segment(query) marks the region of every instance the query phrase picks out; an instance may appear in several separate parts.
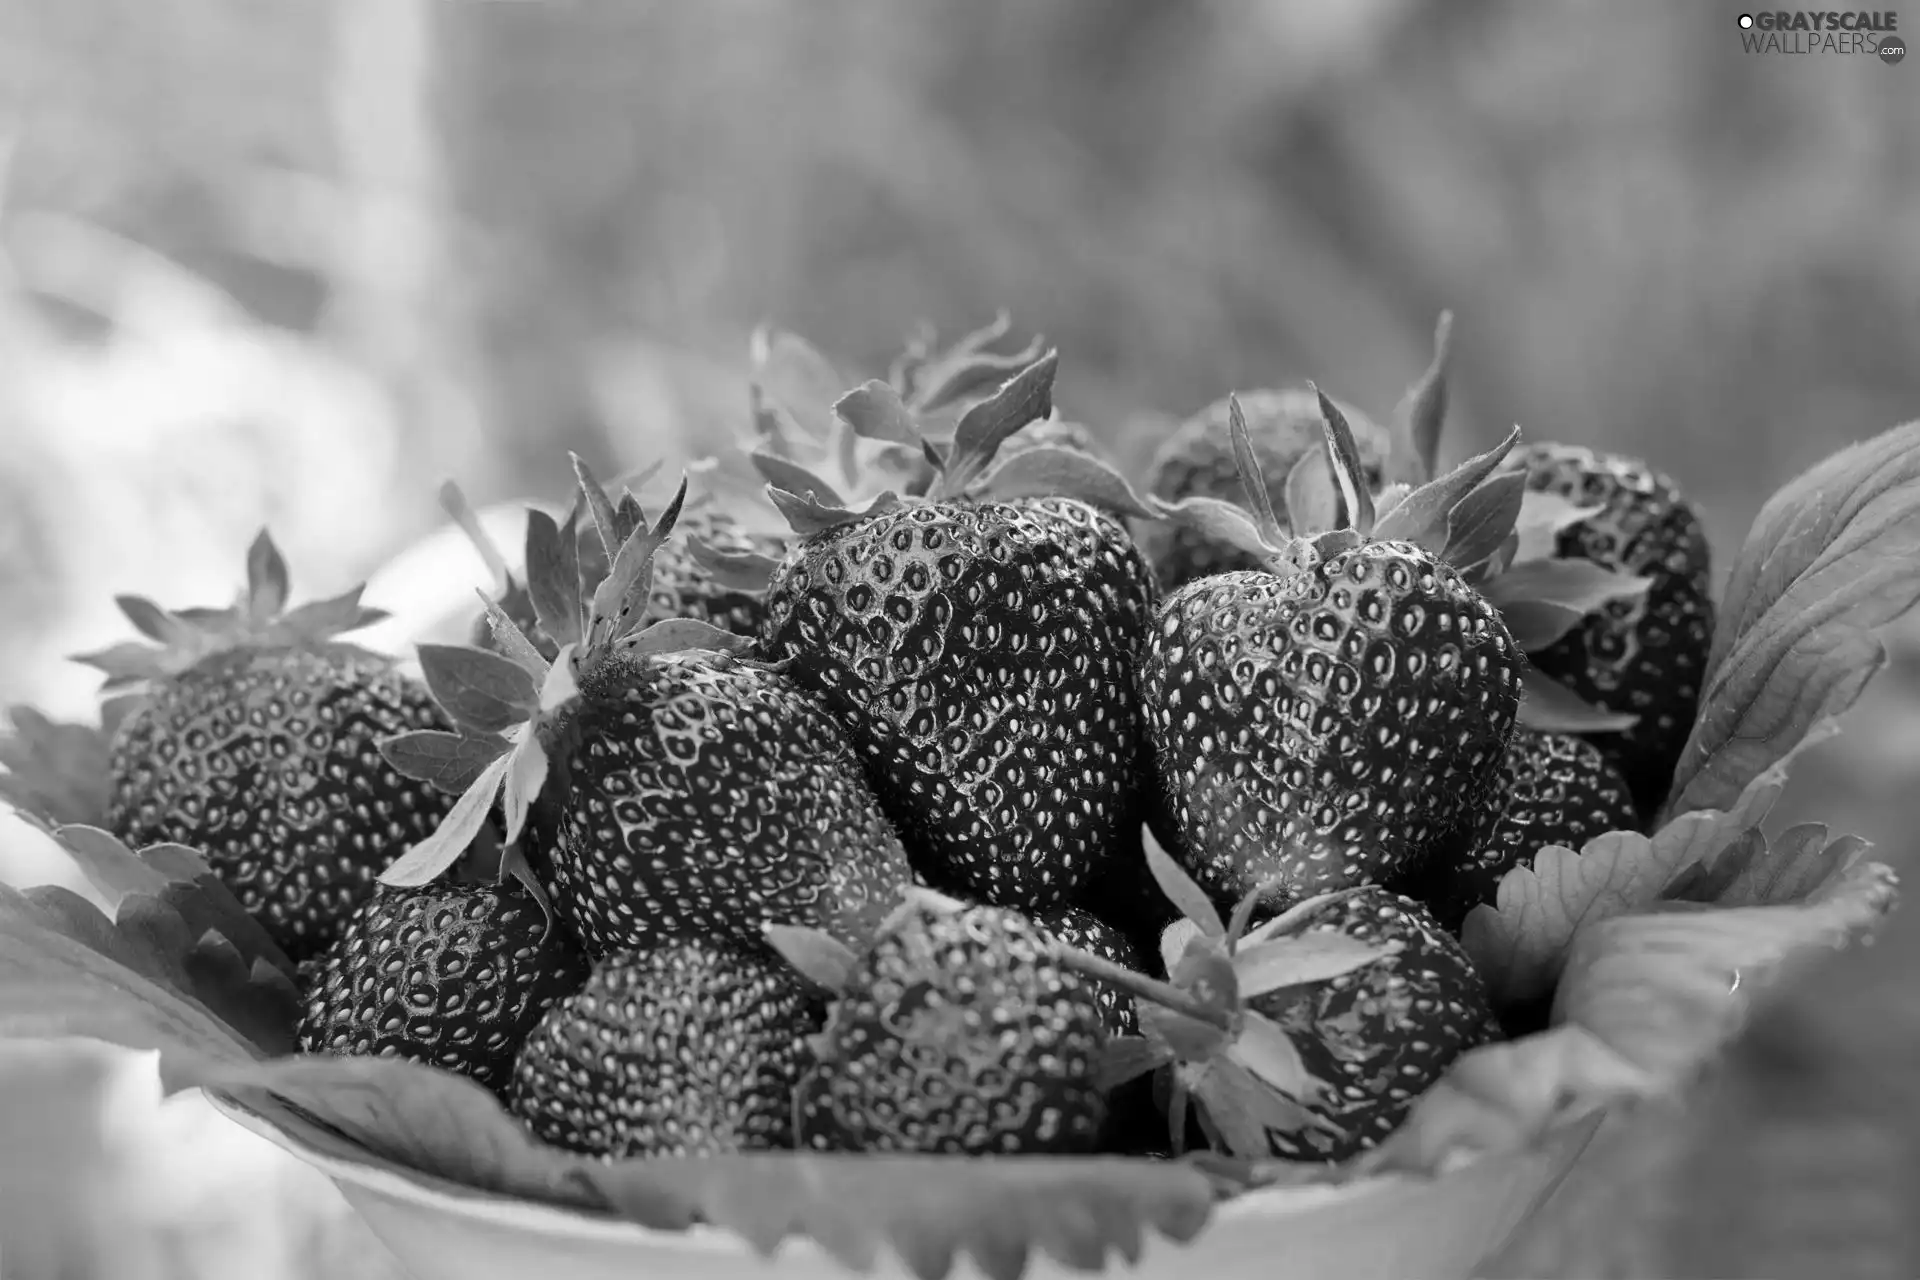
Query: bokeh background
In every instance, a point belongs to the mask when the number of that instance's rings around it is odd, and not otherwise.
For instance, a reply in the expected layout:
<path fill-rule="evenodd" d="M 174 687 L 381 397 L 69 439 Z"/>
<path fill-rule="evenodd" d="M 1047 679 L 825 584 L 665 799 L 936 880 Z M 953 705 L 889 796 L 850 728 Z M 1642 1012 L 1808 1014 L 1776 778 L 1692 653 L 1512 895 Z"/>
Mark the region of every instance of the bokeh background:
<path fill-rule="evenodd" d="M 84 716 L 95 680 L 62 655 L 121 638 L 112 595 L 137 590 L 171 605 L 225 601 L 252 533 L 268 523 L 293 563 L 297 591 L 329 593 L 374 574 L 373 603 L 414 615 L 460 603 L 485 574 L 446 531 L 433 491 L 452 476 L 482 505 L 562 496 L 569 448 L 611 471 L 660 458 L 677 465 L 745 426 L 748 333 L 762 320 L 799 330 L 856 376 L 875 375 L 918 320 L 957 333 L 1004 309 L 1063 348 L 1061 403 L 1137 464 L 1170 422 L 1227 390 L 1309 378 L 1380 414 L 1424 364 L 1436 311 L 1458 313 L 1452 457 L 1491 443 L 1508 428 L 1650 456 L 1697 498 L 1724 564 L 1770 491 L 1827 452 L 1920 413 L 1920 62 L 1745 54 L 1731 5 L 1545 0 L 700 0 L 0 0 L 0 699 Z M 159 1107 L 139 1062 L 0 1046 L 0 1251 L 15 1276 L 380 1277 L 391 1267 L 318 1182 L 185 1100 Z M 1903 798 L 1920 778 L 1920 640 L 1893 634 L 1891 670 L 1843 737 L 1800 767 L 1790 807 L 1884 841 L 1903 834 Z M 23 840 L 0 876 L 63 878 Z"/>

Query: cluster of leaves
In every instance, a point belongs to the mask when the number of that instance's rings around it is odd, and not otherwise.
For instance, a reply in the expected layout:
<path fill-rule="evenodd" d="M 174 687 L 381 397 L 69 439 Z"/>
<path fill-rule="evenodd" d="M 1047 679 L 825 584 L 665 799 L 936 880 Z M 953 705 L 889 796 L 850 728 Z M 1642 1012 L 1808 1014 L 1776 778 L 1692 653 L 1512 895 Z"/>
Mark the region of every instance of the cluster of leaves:
<path fill-rule="evenodd" d="M 1253 1158 L 964 1160 L 782 1154 L 699 1161 L 589 1162 L 536 1145 L 484 1089 L 427 1067 L 388 1060 L 293 1057 L 294 971 L 193 851 L 172 845 L 130 852 L 104 830 L 105 731 L 58 725 L 16 709 L 0 795 L 42 822 L 111 902 L 112 918 L 64 889 L 0 890 L 0 1036 L 86 1036 L 157 1052 L 168 1087 L 216 1089 L 313 1149 L 392 1167 L 424 1181 L 613 1215 L 660 1230 L 705 1223 L 732 1231 L 766 1254 L 790 1237 L 809 1237 L 849 1266 L 866 1269 L 886 1247 L 930 1280 L 964 1254 L 993 1277 L 1017 1277 L 1035 1249 L 1078 1268 L 1137 1255 L 1146 1229 L 1183 1240 L 1202 1229 L 1217 1198 L 1268 1185 L 1444 1171 L 1475 1155 L 1525 1150 L 1602 1106 L 1671 1088 L 1705 1063 L 1781 970 L 1866 930 L 1892 900 L 1892 874 L 1864 858 L 1864 843 L 1809 825 L 1763 834 L 1793 752 L 1819 740 L 1860 693 L 1879 653 L 1871 631 L 1920 601 L 1920 422 L 1844 451 L 1786 488 L 1764 509 L 1734 568 L 1702 712 L 1668 807 L 1673 816 L 1650 835 L 1610 832 L 1577 851 L 1549 847 L 1502 882 L 1497 903 L 1470 916 L 1464 939 L 1502 1006 L 1554 997 L 1554 1023 L 1544 1032 L 1467 1053 L 1386 1144 L 1341 1168 L 1303 1168 Z M 1169 942 L 1168 973 L 1189 986 L 1219 964 L 1258 967 L 1261 938 L 1207 910 L 1195 928 Z M 1219 1081 L 1283 1076 L 1291 1067 L 1260 1042 L 1221 1044 Z M 507 702 L 537 702 L 530 670 Z M 1164 1042 L 1193 1029 L 1165 1022 L 1151 1038 Z M 1333 970 L 1360 958 L 1328 954 Z"/>

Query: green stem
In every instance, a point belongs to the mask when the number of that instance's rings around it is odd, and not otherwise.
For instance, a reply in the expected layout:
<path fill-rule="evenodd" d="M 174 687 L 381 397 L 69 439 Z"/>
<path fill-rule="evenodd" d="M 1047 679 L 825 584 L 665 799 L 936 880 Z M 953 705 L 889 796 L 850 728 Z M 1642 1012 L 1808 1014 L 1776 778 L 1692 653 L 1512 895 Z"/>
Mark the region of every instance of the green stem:
<path fill-rule="evenodd" d="M 1076 948 L 1057 947 L 1053 954 L 1062 965 L 1126 991 L 1137 998 L 1146 1000 L 1225 1032 L 1232 1032 L 1231 1013 L 1205 1003 L 1174 986 L 1146 976 Z"/>

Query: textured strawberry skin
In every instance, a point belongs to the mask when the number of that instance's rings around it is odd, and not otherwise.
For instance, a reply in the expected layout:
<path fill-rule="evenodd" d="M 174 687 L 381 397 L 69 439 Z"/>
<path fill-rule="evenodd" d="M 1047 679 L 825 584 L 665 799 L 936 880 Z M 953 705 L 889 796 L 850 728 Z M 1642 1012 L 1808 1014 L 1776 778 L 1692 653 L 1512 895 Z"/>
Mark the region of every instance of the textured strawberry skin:
<path fill-rule="evenodd" d="M 1390 957 L 1324 983 L 1254 996 L 1249 1006 L 1279 1024 L 1293 1041 L 1309 1073 L 1332 1087 L 1310 1108 L 1337 1128 L 1334 1134 L 1311 1128 L 1289 1133 L 1267 1131 L 1273 1156 L 1293 1160 L 1336 1163 L 1375 1145 L 1397 1129 L 1416 1098 L 1439 1079 L 1457 1056 L 1485 1041 L 1494 1023 L 1483 981 L 1462 947 L 1420 904 L 1375 885 L 1325 907 L 1306 927 L 1306 932 L 1329 931 L 1397 949 Z"/>
<path fill-rule="evenodd" d="M 1699 517 L 1672 479 L 1631 458 L 1575 446 L 1540 443 L 1517 449 L 1505 465 L 1526 470 L 1529 489 L 1551 492 L 1601 512 L 1561 533 L 1557 552 L 1652 579 L 1648 592 L 1639 600 L 1610 603 L 1552 646 L 1529 655 L 1535 666 L 1596 706 L 1641 717 L 1636 725 L 1622 733 L 1592 734 L 1590 739 L 1621 766 L 1643 818 L 1651 817 L 1665 798 L 1698 710 L 1715 623 L 1709 546 Z"/>
<path fill-rule="evenodd" d="M 1373 541 L 1287 575 L 1253 570 L 1201 579 L 1175 592 L 1161 608 L 1142 671 L 1142 695 L 1160 783 L 1161 825 L 1175 858 L 1224 905 L 1277 878 L 1265 899 L 1274 904 L 1406 874 L 1439 848 L 1484 804 L 1510 736 L 1518 704 L 1520 655 L 1496 611 L 1450 568 L 1411 544 Z"/>
<path fill-rule="evenodd" d="M 528 1037 L 515 1066 L 509 1106 L 542 1142 L 599 1157 L 701 1157 L 792 1146 L 792 1092 L 809 1057 L 805 1039 L 818 1027 L 817 1006 L 793 972 L 764 949 L 729 942 L 686 940 L 602 959 L 579 991 L 555 1004 Z"/>
<path fill-rule="evenodd" d="M 1164 441 L 1149 464 L 1145 483 L 1152 496 L 1171 502 L 1198 495 L 1241 504 L 1246 500 L 1229 436 L 1229 399 L 1224 396 L 1187 419 Z M 1248 427 L 1249 440 L 1280 518 L 1286 519 L 1285 485 L 1293 467 L 1310 453 L 1324 448 L 1324 424 L 1317 397 L 1305 389 L 1257 390 L 1238 396 Z M 1136 536 L 1161 585 L 1168 592 L 1206 575 L 1260 569 L 1262 563 L 1251 554 L 1177 522 L 1142 522 Z M 1340 405 L 1355 437 L 1366 483 L 1378 489 L 1390 440 L 1385 430 L 1354 409 Z"/>
<path fill-rule="evenodd" d="M 892 906 L 912 876 L 905 851 L 865 780 L 844 736 L 823 710 L 783 676 L 755 664 L 698 652 L 609 660 L 583 677 L 579 702 L 550 732 L 548 751 L 557 775 L 543 796 L 536 862 L 555 907 L 593 956 L 645 948 L 666 937 L 732 936 L 756 942 L 763 922 L 816 925 L 857 947 Z"/>
<path fill-rule="evenodd" d="M 801 1144 L 819 1150 L 987 1155 L 1084 1153 L 1098 1142 L 1105 1106 L 1095 1082 L 1106 1035 L 1102 1005 L 1091 984 L 1048 957 L 1049 937 L 1019 913 L 976 905 L 951 916 L 920 911 L 902 913 L 861 958 L 830 1015 L 824 1037 L 830 1049 L 801 1086 Z"/>
<path fill-rule="evenodd" d="M 1036 909 L 1073 902 L 1138 830 L 1142 745 L 1133 679 L 1154 597 L 1150 575 L 1125 531 L 1112 517 L 1071 498 L 914 503 L 810 537 L 787 554 L 771 590 L 765 648 L 846 727 L 875 787 L 930 882 L 997 903 Z"/>
<path fill-rule="evenodd" d="M 548 930 L 540 906 L 517 884 L 494 886 L 443 882 L 403 890 L 380 885 L 347 922 L 343 934 L 314 966 L 299 1035 L 303 1052 L 403 1057 L 462 1074 L 497 1092 L 505 1090 L 515 1057 L 528 1033 L 555 1001 L 574 992 L 587 977 L 587 965 L 561 929 Z"/>
<path fill-rule="evenodd" d="M 215 654 L 154 688 L 146 703 L 120 726 L 113 743 L 109 827 L 133 848 L 170 841 L 198 848 L 243 905 L 295 962 L 319 954 L 338 936 L 349 914 L 372 893 L 378 874 L 410 846 L 432 834 L 454 798 L 397 773 L 382 758 L 375 744 L 392 733 L 451 727 L 423 688 L 397 674 L 389 660 L 345 645 L 311 649 L 234 649 Z"/>
<path fill-rule="evenodd" d="M 1495 903 L 1500 880 L 1515 866 L 1529 864 L 1542 847 L 1556 845 L 1579 851 L 1587 841 L 1610 830 L 1632 830 L 1638 821 L 1629 788 L 1619 770 L 1594 745 L 1572 735 L 1539 731 L 1517 727 L 1503 762 L 1493 798 L 1464 848 L 1457 855 L 1435 858 L 1405 891 L 1426 904 L 1444 928 L 1457 931 L 1473 906 Z"/>

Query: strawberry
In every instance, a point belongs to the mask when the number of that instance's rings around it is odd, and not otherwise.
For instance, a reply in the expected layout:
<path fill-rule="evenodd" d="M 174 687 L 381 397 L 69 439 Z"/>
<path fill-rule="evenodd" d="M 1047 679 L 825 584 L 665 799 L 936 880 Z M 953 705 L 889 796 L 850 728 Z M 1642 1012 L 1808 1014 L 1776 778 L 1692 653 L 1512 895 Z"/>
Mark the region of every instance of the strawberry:
<path fill-rule="evenodd" d="M 1529 864 L 1541 849 L 1552 844 L 1579 851 L 1589 839 L 1609 831 L 1633 829 L 1638 819 L 1625 779 L 1596 747 L 1573 735 L 1543 732 L 1521 727 L 1514 731 L 1495 790 L 1496 798 L 1459 854 L 1436 858 L 1404 891 L 1425 903 L 1443 927 L 1457 931 L 1469 911 L 1477 905 L 1494 903 L 1500 880 L 1517 865 Z"/>
<path fill-rule="evenodd" d="M 392 660 L 337 639 L 387 615 L 360 605 L 360 589 L 288 610 L 288 567 L 264 530 L 248 550 L 246 592 L 232 608 L 165 610 L 144 597 L 120 596 L 119 607 L 153 645 L 129 643 L 78 658 L 107 673 L 106 690 L 140 690 L 144 697 L 113 734 L 108 824 L 131 848 L 171 841 L 198 848 L 243 905 L 296 963 L 324 950 L 374 887 L 375 877 L 414 840 L 427 836 L 450 807 L 448 797 L 387 767 L 375 745 L 385 735 L 446 724 L 426 690 L 399 674 Z"/>
<path fill-rule="evenodd" d="M 1268 557 L 1269 568 L 1198 579 L 1170 595 L 1159 610 L 1141 677 L 1142 698 L 1157 764 L 1161 805 L 1156 824 L 1187 869 L 1223 903 L 1260 888 L 1271 905 L 1406 874 L 1443 846 L 1486 802 L 1514 723 L 1520 688 L 1520 654 L 1497 614 L 1455 567 L 1499 546 L 1506 531 L 1482 522 L 1462 526 L 1473 545 L 1454 546 L 1451 515 L 1492 469 L 1490 454 L 1375 515 L 1341 411 L 1322 397 L 1330 461 L 1344 498 L 1332 532 L 1291 539 L 1273 510 L 1241 415 L 1231 425 L 1256 517 L 1204 498 L 1161 508 Z M 1301 511 L 1293 512 L 1302 523 L 1330 514 Z"/>
<path fill-rule="evenodd" d="M 1463 949 L 1419 904 L 1379 886 L 1363 886 L 1314 897 L 1261 922 L 1258 891 L 1242 896 L 1230 920 L 1222 920 L 1210 897 L 1156 846 L 1148 845 L 1154 877 L 1185 915 L 1162 941 L 1167 982 L 1116 968 L 1084 952 L 1062 951 L 1061 964 L 1135 992 L 1144 1035 L 1111 1043 L 1102 1077 L 1109 1086 L 1150 1070 L 1171 1070 L 1168 1118 L 1176 1152 L 1185 1144 L 1189 1102 L 1198 1102 L 1200 1127 L 1213 1145 L 1237 1156 L 1333 1163 L 1346 1159 L 1393 1133 L 1416 1098 L 1436 1081 L 1460 1054 L 1484 1041 L 1495 1025 L 1483 981 Z"/>
<path fill-rule="evenodd" d="M 1229 427 L 1232 396 L 1211 403 L 1184 421 L 1163 441 L 1148 464 L 1145 486 L 1152 497 L 1172 504 L 1194 496 L 1236 502 L 1243 494 Z M 1324 447 L 1321 415 L 1316 394 L 1303 388 L 1256 390 L 1237 397 L 1252 451 L 1271 493 L 1283 496 L 1291 472 L 1302 460 L 1319 454 Z M 1188 523 L 1149 523 L 1138 528 L 1140 543 L 1163 589 L 1171 591 L 1207 575 L 1262 568 L 1262 558 Z M 1386 432 L 1352 407 L 1341 404 L 1342 413 L 1353 432 L 1367 484 L 1378 486 L 1388 442 Z M 1276 513 L 1285 520 L 1284 500 L 1275 500 Z"/>
<path fill-rule="evenodd" d="M 765 652 L 845 725 L 877 792 L 930 882 L 1001 905 L 1038 909 L 1073 903 L 1137 829 L 1142 744 L 1132 683 L 1154 592 L 1146 567 L 1113 510 L 1146 510 L 1118 474 L 1083 453 L 1037 446 L 993 465 L 998 447 L 1014 431 L 1048 412 L 1056 360 L 1050 353 L 962 415 L 949 451 L 926 446 L 938 462 L 938 482 L 929 496 L 902 498 L 888 490 L 857 511 L 820 479 L 782 459 L 760 456 L 771 498 L 795 530 L 796 541 L 782 560 L 709 556 L 733 578 L 768 586 Z M 835 407 L 856 429 L 885 440 L 921 439 L 910 411 L 877 381 L 852 392 Z M 1077 487 L 1091 499 L 1063 496 Z"/>
<path fill-rule="evenodd" d="M 515 1058 L 530 1031 L 555 1001 L 576 991 L 587 976 L 587 965 L 562 931 L 551 929 L 537 901 L 518 884 L 463 883 L 448 880 L 411 890 L 379 886 L 348 921 L 340 938 L 317 960 L 306 985 L 306 1009 L 298 1034 L 304 1052 L 405 1057 L 464 1075 L 499 1093 L 505 1091 Z"/>
<path fill-rule="evenodd" d="M 1137 949 L 1125 934 L 1089 912 L 1077 908 L 1063 907 L 1032 914 L 1030 921 L 1035 928 L 1058 945 L 1069 946 L 1098 956 L 1125 968 L 1136 968 L 1139 963 Z M 1138 1032 L 1132 997 L 1119 989 L 1095 983 L 1095 994 L 1109 1035 L 1128 1035 Z"/>
<path fill-rule="evenodd" d="M 567 536 L 542 512 L 529 513 L 529 589 L 542 629 L 560 645 L 551 663 L 497 609 L 494 621 L 505 656 L 451 646 L 420 646 L 422 670 L 459 732 L 408 735 L 384 746 L 397 766 L 463 793 L 447 823 L 386 874 L 388 884 L 429 883 L 457 859 L 496 802 L 503 803 L 515 869 L 542 886 L 557 914 L 594 958 L 684 937 L 754 939 L 766 919 L 816 924 L 858 941 L 892 905 L 911 874 L 900 841 L 876 804 L 844 737 L 829 716 L 786 677 L 749 655 L 753 642 L 694 619 L 667 619 L 643 626 L 652 592 L 651 557 L 672 531 L 684 498 L 685 482 L 655 525 L 637 518 L 627 533 L 611 499 L 576 458 L 581 493 L 613 567 L 585 601 Z"/>
<path fill-rule="evenodd" d="M 1070 1154 L 1090 1151 L 1100 1136 L 1105 1104 L 1095 1078 L 1108 1030 L 1095 985 L 1054 963 L 1052 940 L 1027 918 L 1011 910 L 963 903 L 915 888 L 859 954 L 812 930 L 773 928 L 769 940 L 833 998 L 825 1029 L 816 1040 L 819 1060 L 800 1087 L 798 1106 L 801 1145 L 818 1150 L 955 1154 Z"/>
<path fill-rule="evenodd" d="M 615 953 L 598 962 L 582 988 L 552 1006 L 527 1039 L 515 1064 L 509 1106 L 539 1140 L 558 1147 L 604 1158 L 709 1156 L 792 1146 L 793 1090 L 808 1059 L 807 1038 L 818 1026 L 814 1003 L 800 979 L 762 947 L 715 939 L 664 941 L 647 950 Z"/>
<path fill-rule="evenodd" d="M 1642 818 L 1650 819 L 1664 801 L 1698 709 L 1714 627 L 1709 546 L 1697 512 L 1672 479 L 1635 459 L 1570 445 L 1534 444 L 1511 454 L 1506 465 L 1525 476 L 1528 489 L 1564 498 L 1586 514 L 1560 531 L 1558 554 L 1645 579 L 1644 592 L 1607 603 L 1550 645 L 1528 652 L 1535 667 L 1593 705 L 1635 718 L 1626 728 L 1589 735 L 1625 774 Z"/>

